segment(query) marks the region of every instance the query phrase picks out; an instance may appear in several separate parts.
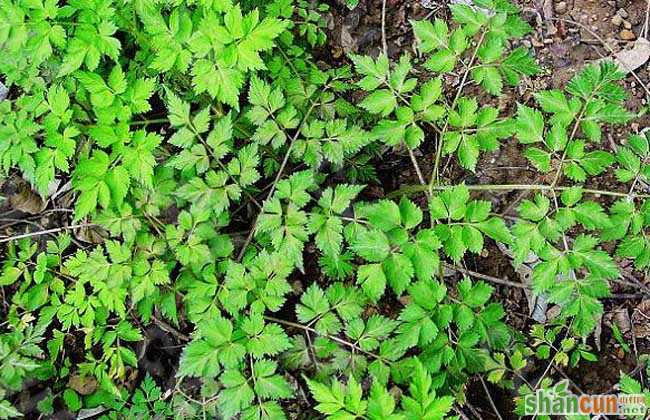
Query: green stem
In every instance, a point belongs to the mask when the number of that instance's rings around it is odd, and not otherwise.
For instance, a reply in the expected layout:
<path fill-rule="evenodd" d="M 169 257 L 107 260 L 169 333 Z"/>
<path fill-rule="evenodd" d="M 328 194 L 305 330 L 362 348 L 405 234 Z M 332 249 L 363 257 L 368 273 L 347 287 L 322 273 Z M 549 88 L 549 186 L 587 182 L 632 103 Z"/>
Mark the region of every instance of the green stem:
<path fill-rule="evenodd" d="M 157 118 L 159 119 L 154 119 L 144 120 L 134 121 L 129 124 L 131 126 L 146 125 L 150 124 L 165 123 L 169 123 L 169 119 L 167 118 Z"/>
<path fill-rule="evenodd" d="M 567 144 L 572 141 L 576 136 L 579 127 L 583 117 L 591 100 L 593 99 L 603 86 L 603 84 L 598 84 L 591 93 L 587 99 L 586 97 L 585 103 L 582 105 L 581 110 L 576 119 L 574 125 L 572 132 L 568 140 Z M 567 155 L 567 147 L 565 146 L 558 168 L 551 185 L 554 188 L 561 179 L 563 166 Z"/>
<path fill-rule="evenodd" d="M 450 111 L 454 109 L 462 92 L 471 69 L 476 59 L 479 50 L 486 36 L 486 32 L 483 31 L 472 54 L 471 59 L 467 65 L 460 84 L 453 101 L 449 109 Z M 438 146 L 436 152 L 434 166 L 429 184 L 430 191 L 434 190 L 433 186 L 439 183 L 439 169 L 442 152 L 443 138 L 448 128 L 449 122 L 449 118 L 447 118 L 442 132 L 439 136 Z"/>
<path fill-rule="evenodd" d="M 314 100 L 302 119 L 290 141 L 283 160 L 276 176 L 273 181 L 271 188 L 264 202 L 271 199 L 282 176 L 289 159 L 292 152 L 292 149 L 304 125 L 307 121 L 312 112 L 319 103 Z M 251 242 L 255 233 L 255 231 L 261 212 L 260 212 L 253 223 L 250 232 L 245 241 L 237 257 L 238 263 L 243 257 L 246 249 Z M 320 93 L 321 94 L 331 87 L 329 84 L 324 85 Z"/>
<path fill-rule="evenodd" d="M 288 326 L 300 329 L 325 337 L 345 346 L 349 347 L 359 352 L 372 357 L 376 359 L 381 360 L 390 364 L 390 361 L 386 360 L 382 357 L 376 354 L 362 349 L 353 343 L 332 335 L 320 333 L 313 328 L 308 326 L 290 321 L 285 320 L 270 316 L 265 315 L 264 317 L 266 320 L 282 324 Z"/>
<path fill-rule="evenodd" d="M 562 186 L 523 184 L 485 184 L 483 185 L 465 185 L 469 190 L 480 191 L 513 191 L 517 190 L 540 191 L 563 191 L 572 188 Z M 456 187 L 451 185 L 445 186 L 438 186 L 408 185 L 386 195 L 387 198 L 395 198 L 404 195 L 408 196 L 423 192 L 430 188 L 437 191 L 442 191 Z M 650 198 L 648 194 L 629 195 L 625 193 L 592 189 L 583 189 L 583 193 L 620 197 Z"/>

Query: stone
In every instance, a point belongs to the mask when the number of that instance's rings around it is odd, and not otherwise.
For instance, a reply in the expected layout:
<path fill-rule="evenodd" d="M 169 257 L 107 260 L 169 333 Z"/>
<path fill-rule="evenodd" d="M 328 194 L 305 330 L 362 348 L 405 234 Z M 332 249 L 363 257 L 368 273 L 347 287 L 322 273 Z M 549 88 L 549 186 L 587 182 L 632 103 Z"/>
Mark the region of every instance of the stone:
<path fill-rule="evenodd" d="M 629 17 L 629 15 L 627 11 L 624 9 L 622 8 L 618 10 L 617 14 L 624 18 L 624 19 Z"/>
<path fill-rule="evenodd" d="M 632 29 L 632 24 L 628 21 L 624 21 L 623 24 L 624 29 L 628 29 L 628 30 Z"/>
<path fill-rule="evenodd" d="M 629 41 L 637 39 L 636 38 L 636 35 L 632 31 L 627 29 L 624 29 L 620 32 L 619 37 L 623 40 Z"/>
<path fill-rule="evenodd" d="M 611 21 L 613 25 L 619 27 L 623 24 L 624 20 L 623 19 L 620 15 L 616 14 L 612 19 Z"/>
<path fill-rule="evenodd" d="M 650 60 L 650 41 L 649 41 L 641 37 L 634 41 L 632 48 L 626 48 L 613 55 L 614 62 L 618 64 L 620 70 L 627 74 L 629 72 L 638 69 Z M 632 89 L 636 86 L 636 81 L 631 81 Z"/>
<path fill-rule="evenodd" d="M 562 14 L 566 12 L 567 10 L 567 2 L 565 1 L 561 1 L 555 5 L 555 10 L 558 14 Z"/>

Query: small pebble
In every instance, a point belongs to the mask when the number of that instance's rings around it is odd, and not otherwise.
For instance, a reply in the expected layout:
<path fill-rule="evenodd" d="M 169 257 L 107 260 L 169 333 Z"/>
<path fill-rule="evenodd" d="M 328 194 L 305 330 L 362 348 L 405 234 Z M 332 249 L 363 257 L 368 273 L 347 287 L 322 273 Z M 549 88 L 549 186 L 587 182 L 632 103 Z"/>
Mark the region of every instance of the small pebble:
<path fill-rule="evenodd" d="M 623 23 L 623 19 L 620 15 L 616 14 L 612 19 L 611 21 L 614 26 L 620 27 Z"/>
<path fill-rule="evenodd" d="M 623 359 L 625 357 L 625 353 L 622 348 L 620 348 L 620 347 L 616 349 L 616 355 L 619 359 Z"/>
<path fill-rule="evenodd" d="M 557 3 L 555 9 L 558 14 L 562 14 L 566 12 L 567 8 L 567 4 L 566 1 L 559 1 L 561 2 Z"/>
<path fill-rule="evenodd" d="M 618 10 L 617 14 L 621 16 L 623 18 L 628 18 L 629 14 L 628 13 L 625 9 L 622 8 Z"/>
<path fill-rule="evenodd" d="M 620 33 L 619 36 L 622 40 L 626 40 L 629 41 L 637 39 L 633 31 L 627 29 L 623 29 Z"/>
<path fill-rule="evenodd" d="M 630 30 L 632 28 L 632 24 L 628 21 L 624 21 L 623 23 L 623 27 L 626 29 Z"/>

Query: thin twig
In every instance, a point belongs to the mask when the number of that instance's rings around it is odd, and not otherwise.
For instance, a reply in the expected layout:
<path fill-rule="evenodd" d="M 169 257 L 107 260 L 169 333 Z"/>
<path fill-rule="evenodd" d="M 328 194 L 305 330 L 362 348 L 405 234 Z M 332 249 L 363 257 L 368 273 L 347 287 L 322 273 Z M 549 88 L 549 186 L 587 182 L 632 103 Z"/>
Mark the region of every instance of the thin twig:
<path fill-rule="evenodd" d="M 462 274 L 479 279 L 485 280 L 490 282 L 507 286 L 515 287 L 519 288 L 528 289 L 528 286 L 522 283 L 519 283 L 508 280 L 495 277 L 476 272 L 463 268 L 443 262 L 443 266 L 449 270 L 456 271 Z"/>
<path fill-rule="evenodd" d="M 73 225 L 62 227 L 55 228 L 33 232 L 23 234 L 4 238 L 0 238 L 0 243 L 4 243 L 25 238 L 39 236 L 47 234 L 56 233 L 63 231 L 83 228 L 97 226 L 96 224 L 90 223 L 85 223 L 83 224 Z"/>
<path fill-rule="evenodd" d="M 427 184 L 423 176 L 423 175 L 416 158 L 412 150 L 406 145 L 407 150 L 412 163 L 417 175 L 420 182 L 422 186 L 427 186 Z"/>
<path fill-rule="evenodd" d="M 639 299 L 647 295 L 643 293 L 621 293 L 619 294 L 613 294 L 608 297 L 611 299 L 622 300 L 635 299 Z"/>
<path fill-rule="evenodd" d="M 646 0 L 645 15 L 645 22 L 643 22 L 643 27 L 642 31 L 643 33 L 643 37 L 648 40 L 648 26 L 650 23 L 650 0 Z"/>
<path fill-rule="evenodd" d="M 624 280 L 619 278 L 613 280 L 621 284 L 627 285 L 627 286 L 639 288 L 644 293 L 650 296 L 650 288 L 649 288 L 638 280 L 636 277 L 627 272 L 627 270 L 621 270 L 621 276 L 627 280 Z"/>
<path fill-rule="evenodd" d="M 636 331 L 634 323 L 633 317 L 630 317 L 631 336 L 633 345 L 633 349 L 635 354 L 635 360 L 639 360 L 638 350 L 637 346 L 636 337 Z M 645 382 L 643 372 L 641 369 L 640 373 L 640 377 L 641 383 L 643 387 L 645 386 Z M 628 314 L 626 308 L 626 315 Z"/>
<path fill-rule="evenodd" d="M 497 417 L 501 420 L 503 420 L 503 419 L 498 410 L 493 400 L 486 384 L 482 377 L 483 376 L 478 375 L 479 379 L 484 389 L 490 403 Z"/>
<path fill-rule="evenodd" d="M 39 229 L 43 229 L 43 226 L 39 223 L 28 220 L 17 219 L 11 218 L 2 218 L 0 221 L 5 222 L 10 222 L 0 226 L 0 230 L 4 231 L 6 229 L 9 227 L 19 224 L 29 224 Z"/>
<path fill-rule="evenodd" d="M 173 335 L 180 341 L 189 341 L 192 339 L 188 335 L 184 334 L 166 322 L 153 316 L 152 315 L 152 319 L 157 326 L 163 330 Z"/>
<path fill-rule="evenodd" d="M 480 184 L 478 185 L 465 185 L 466 189 L 478 191 L 513 191 L 517 190 L 546 191 L 554 190 L 559 191 L 569 190 L 571 187 L 544 185 L 546 184 L 533 185 L 535 184 Z M 427 186 L 426 188 L 421 185 L 408 185 L 386 195 L 387 198 L 394 198 L 403 195 L 411 195 L 422 192 L 429 188 L 433 190 L 442 191 L 456 187 L 455 185 L 449 185 Z M 649 198 L 650 195 L 644 194 L 633 194 L 629 195 L 626 193 L 592 189 L 582 189 L 582 193 L 620 197 L 645 198 Z"/>
<path fill-rule="evenodd" d="M 382 39 L 383 54 L 388 58 L 388 51 L 386 33 L 386 26 L 385 22 L 386 16 L 386 0 L 383 0 L 382 7 L 381 23 Z"/>
<path fill-rule="evenodd" d="M 465 401 L 465 404 L 470 410 L 475 417 L 475 418 L 479 420 L 483 420 L 483 418 L 479 412 L 476 407 L 469 403 L 469 401 Z"/>
<path fill-rule="evenodd" d="M 585 394 L 585 392 L 567 375 L 559 366 L 553 365 L 553 369 L 566 379 L 580 394 Z"/>
<path fill-rule="evenodd" d="M 462 410 L 459 406 L 455 406 L 454 409 L 459 415 L 463 420 L 470 420 L 467 416 Z"/>

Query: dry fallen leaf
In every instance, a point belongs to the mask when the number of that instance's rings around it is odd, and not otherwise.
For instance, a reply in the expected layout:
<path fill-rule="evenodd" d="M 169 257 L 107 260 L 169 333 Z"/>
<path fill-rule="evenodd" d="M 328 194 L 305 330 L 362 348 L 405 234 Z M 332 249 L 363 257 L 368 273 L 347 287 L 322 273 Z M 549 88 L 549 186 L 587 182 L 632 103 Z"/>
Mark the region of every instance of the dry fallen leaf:
<path fill-rule="evenodd" d="M 34 215 L 41 213 L 44 209 L 46 205 L 38 194 L 33 191 L 30 188 L 26 187 L 20 190 L 20 191 L 9 198 L 11 209 Z"/>
<path fill-rule="evenodd" d="M 650 41 L 644 38 L 637 38 L 632 49 L 623 50 L 617 53 L 613 56 L 613 60 L 617 63 L 623 72 L 628 73 L 637 69 L 644 65 L 650 58 Z"/>
<path fill-rule="evenodd" d="M 103 243 L 108 235 L 106 231 L 100 227 L 96 226 L 89 226 L 91 227 L 86 227 L 75 229 L 75 238 L 83 242 L 95 244 L 99 244 Z"/>
<path fill-rule="evenodd" d="M 614 311 L 612 320 L 614 324 L 616 324 L 622 334 L 624 334 L 631 330 L 631 322 L 629 314 L 627 308 L 621 308 Z"/>
<path fill-rule="evenodd" d="M 358 47 L 354 38 L 351 34 L 350 29 L 347 25 L 342 25 L 340 35 L 340 41 L 344 51 L 346 54 L 353 53 L 357 51 Z"/>
<path fill-rule="evenodd" d="M 89 395 L 93 393 L 97 388 L 97 381 L 93 376 L 72 375 L 68 382 L 68 386 L 74 390 L 81 395 Z"/>
<path fill-rule="evenodd" d="M 533 269 L 540 261 L 538 257 L 533 253 L 531 252 L 523 262 L 522 264 L 517 267 L 513 266 L 521 281 L 527 288 L 523 289 L 529 308 L 529 314 L 536 322 L 545 323 L 547 319 L 546 313 L 548 306 L 546 294 L 542 294 L 536 297 L 532 290 L 532 279 Z M 510 250 L 510 249 L 498 242 L 498 246 L 501 251 L 511 259 L 514 259 L 514 256 Z"/>
<path fill-rule="evenodd" d="M 641 302 L 634 310 L 631 319 L 632 323 L 634 326 L 634 333 L 637 338 L 645 338 L 650 337 L 650 300 L 646 299 Z"/>

